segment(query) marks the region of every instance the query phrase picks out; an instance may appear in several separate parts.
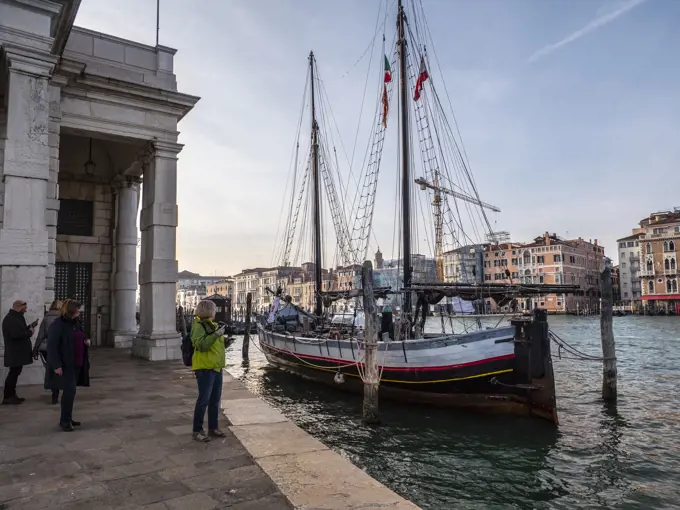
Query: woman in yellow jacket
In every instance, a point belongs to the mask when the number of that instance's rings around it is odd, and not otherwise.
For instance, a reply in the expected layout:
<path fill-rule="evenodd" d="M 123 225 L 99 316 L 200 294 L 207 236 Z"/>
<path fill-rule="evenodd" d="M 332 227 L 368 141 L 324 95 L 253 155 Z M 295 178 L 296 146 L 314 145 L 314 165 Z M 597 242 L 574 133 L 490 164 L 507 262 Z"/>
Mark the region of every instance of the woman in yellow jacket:
<path fill-rule="evenodd" d="M 209 442 L 211 437 L 224 437 L 225 435 L 218 427 L 223 378 L 222 371 L 225 366 L 225 347 L 223 335 L 225 329 L 220 327 L 214 321 L 216 310 L 215 302 L 204 300 L 197 305 L 196 312 L 196 317 L 193 321 L 191 331 L 191 340 L 194 350 L 192 361 L 192 367 L 198 384 L 198 396 L 195 407 L 193 425 L 193 439 L 202 442 Z M 203 426 L 206 407 L 208 411 L 208 433 L 206 436 Z"/>

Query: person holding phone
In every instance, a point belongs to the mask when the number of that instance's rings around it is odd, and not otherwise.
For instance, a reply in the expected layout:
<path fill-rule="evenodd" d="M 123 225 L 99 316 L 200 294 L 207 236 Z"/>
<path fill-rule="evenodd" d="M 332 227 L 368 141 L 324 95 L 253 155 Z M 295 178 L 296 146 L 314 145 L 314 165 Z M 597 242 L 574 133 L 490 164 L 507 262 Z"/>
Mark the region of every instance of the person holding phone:
<path fill-rule="evenodd" d="M 2 330 L 4 342 L 4 366 L 9 368 L 5 381 L 2 405 L 20 405 L 25 399 L 18 397 L 16 390 L 18 379 L 25 365 L 29 365 L 33 362 L 31 338 L 38 323 L 37 319 L 28 326 L 26 322 L 25 315 L 27 308 L 27 303 L 22 300 L 17 300 L 2 321 Z"/>

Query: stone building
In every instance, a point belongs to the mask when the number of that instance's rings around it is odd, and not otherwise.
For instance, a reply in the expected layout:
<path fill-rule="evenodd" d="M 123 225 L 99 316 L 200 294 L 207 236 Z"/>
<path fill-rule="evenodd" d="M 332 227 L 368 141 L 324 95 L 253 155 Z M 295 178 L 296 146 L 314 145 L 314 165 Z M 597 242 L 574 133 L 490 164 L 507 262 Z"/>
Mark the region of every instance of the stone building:
<path fill-rule="evenodd" d="M 136 355 L 153 360 L 180 358 L 180 339 L 175 327 L 177 192 L 177 164 L 182 145 L 178 143 L 178 123 L 193 107 L 199 98 L 178 92 L 173 68 L 174 48 L 150 46 L 73 26 L 79 0 L 0 0 L 0 176 L 0 308 L 4 314 L 16 298 L 28 301 L 27 320 L 43 317 L 45 307 L 54 299 L 76 298 L 84 304 L 85 327 L 94 344 L 131 348 Z M 138 329 L 135 318 L 138 284 L 141 320 Z M 138 276 L 136 253 L 141 236 L 141 257 Z M 21 376 L 24 383 L 32 376 Z"/>
<path fill-rule="evenodd" d="M 581 288 L 575 295 L 559 295 L 551 294 L 518 300 L 518 310 L 529 310 L 537 306 L 551 313 L 571 313 L 594 312 L 599 309 L 600 290 L 599 281 L 600 268 L 604 258 L 604 248 L 595 240 L 587 241 L 581 238 L 569 240 L 563 239 L 556 235 L 546 232 L 529 243 L 507 243 L 500 245 L 486 247 L 484 254 L 484 281 L 494 283 L 564 284 L 577 285 Z M 508 305 L 500 311 L 491 298 L 486 301 L 486 309 L 492 312 L 509 311 Z M 510 274 L 509 281 L 506 273 Z"/>
<path fill-rule="evenodd" d="M 645 234 L 643 230 L 639 228 L 633 230 L 632 235 L 617 240 L 618 246 L 618 251 L 621 303 L 625 306 L 630 306 L 634 310 L 638 308 L 641 300 L 642 292 L 640 274 L 640 257 L 641 251 L 640 240 Z"/>
<path fill-rule="evenodd" d="M 678 264 L 680 260 L 680 207 L 670 211 L 655 212 L 640 221 L 640 227 L 644 233 L 640 238 L 641 251 L 640 274 L 642 283 L 641 288 L 643 306 L 648 309 L 680 314 L 680 292 L 678 278 Z"/>
<path fill-rule="evenodd" d="M 444 278 L 446 282 L 457 283 L 482 283 L 483 279 L 483 254 L 485 245 L 478 244 L 476 245 L 467 245 L 448 251 L 444 253 Z"/>

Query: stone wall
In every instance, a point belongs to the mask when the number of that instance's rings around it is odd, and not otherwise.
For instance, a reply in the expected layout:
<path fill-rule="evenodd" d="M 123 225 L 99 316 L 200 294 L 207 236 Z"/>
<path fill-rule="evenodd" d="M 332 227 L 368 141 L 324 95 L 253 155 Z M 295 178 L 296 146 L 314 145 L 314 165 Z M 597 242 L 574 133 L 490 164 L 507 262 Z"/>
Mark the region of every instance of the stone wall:
<path fill-rule="evenodd" d="M 177 84 L 173 69 L 173 61 L 176 50 L 162 46 L 155 47 L 142 44 L 79 27 L 74 27 L 70 34 L 65 49 L 64 56 L 87 64 L 87 74 L 110 77 L 127 82 L 143 84 L 172 91 L 177 91 Z"/>
<path fill-rule="evenodd" d="M 94 220 L 93 237 L 56 235 L 56 262 L 77 262 L 93 264 L 92 281 L 91 318 L 92 340 L 95 345 L 105 345 L 109 335 L 111 310 L 110 303 L 110 282 L 112 266 L 112 245 L 111 240 L 113 195 L 110 186 L 73 181 L 68 181 L 59 183 L 59 195 L 61 199 L 72 199 L 94 201 Z M 101 314 L 102 338 L 97 338 L 97 306 L 101 307 Z"/>

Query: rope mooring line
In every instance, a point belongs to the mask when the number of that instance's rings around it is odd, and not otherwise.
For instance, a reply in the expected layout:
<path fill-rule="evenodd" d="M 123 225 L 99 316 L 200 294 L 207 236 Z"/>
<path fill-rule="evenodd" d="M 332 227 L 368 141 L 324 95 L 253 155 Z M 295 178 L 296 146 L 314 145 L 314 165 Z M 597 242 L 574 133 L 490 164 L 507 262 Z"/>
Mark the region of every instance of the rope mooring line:
<path fill-rule="evenodd" d="M 603 361 L 616 360 L 616 357 L 604 357 L 591 355 L 581 351 L 570 344 L 550 329 L 547 336 L 558 346 L 558 359 L 570 359 L 586 361 Z M 560 350 L 563 349 L 574 357 L 563 357 Z"/>

